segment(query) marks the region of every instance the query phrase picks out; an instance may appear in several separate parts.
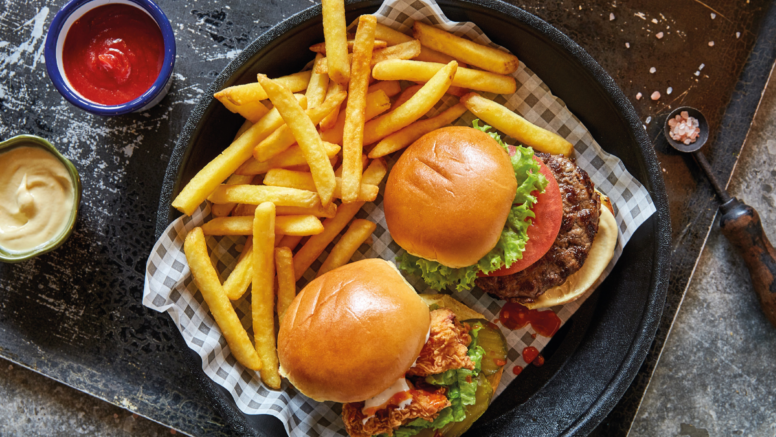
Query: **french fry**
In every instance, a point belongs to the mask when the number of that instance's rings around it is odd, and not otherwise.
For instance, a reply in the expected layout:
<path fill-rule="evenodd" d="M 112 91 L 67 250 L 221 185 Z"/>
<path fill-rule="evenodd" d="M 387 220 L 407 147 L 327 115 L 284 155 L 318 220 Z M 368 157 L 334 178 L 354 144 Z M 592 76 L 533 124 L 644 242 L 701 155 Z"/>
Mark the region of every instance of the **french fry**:
<path fill-rule="evenodd" d="M 455 86 L 451 86 L 446 93 L 460 98 L 461 97 L 469 92 L 469 90 L 467 89 Z"/>
<path fill-rule="evenodd" d="M 226 280 L 223 284 L 223 288 L 228 298 L 233 301 L 242 297 L 252 283 L 253 269 L 252 235 L 246 239 L 246 242 L 236 265 Z"/>
<path fill-rule="evenodd" d="M 339 207 L 336 216 L 323 222 L 324 231 L 320 234 L 310 237 L 306 243 L 302 246 L 294 257 L 294 268 L 296 280 L 300 279 L 311 265 L 321 254 L 325 249 L 344 228 L 362 207 L 365 202 L 353 202 L 355 203 L 344 204 Z"/>
<path fill-rule="evenodd" d="M 455 121 L 465 113 L 467 109 L 463 104 L 459 103 L 449 108 L 435 117 L 418 121 L 382 139 L 369 153 L 369 158 L 375 159 L 389 154 L 402 149 L 410 145 L 426 134 L 432 131 L 448 125 Z"/>
<path fill-rule="evenodd" d="M 267 92 L 272 102 L 278 110 L 296 139 L 307 163 L 310 167 L 322 205 L 326 206 L 330 203 L 335 186 L 333 169 L 327 155 L 326 150 L 313 122 L 309 118 L 293 96 L 287 89 L 273 82 L 264 75 L 259 74 L 258 80 Z M 334 0 L 327 0 L 328 4 Z M 342 0 L 338 2 L 342 5 Z"/>
<path fill-rule="evenodd" d="M 336 124 L 340 110 L 341 104 L 340 104 L 320 122 L 320 127 L 322 131 L 329 129 Z M 330 98 L 330 96 L 337 94 L 341 92 L 347 92 L 347 86 L 335 82 L 331 82 L 328 89 L 326 99 Z"/>
<path fill-rule="evenodd" d="M 367 155 L 362 155 L 362 168 L 366 169 L 369 160 L 368 159 Z M 335 169 L 335 176 L 337 177 L 341 177 L 342 173 L 342 166 L 341 166 Z"/>
<path fill-rule="evenodd" d="M 287 206 L 276 206 L 276 215 L 279 216 L 302 215 L 311 215 L 317 217 L 331 218 L 336 214 L 337 206 L 333 203 L 324 208 L 319 204 L 312 208 Z M 244 204 L 235 209 L 233 216 L 253 216 L 255 211 L 256 205 L 250 205 Z"/>
<path fill-rule="evenodd" d="M 238 113 L 254 123 L 265 114 L 268 110 L 260 101 L 268 98 L 266 93 L 259 83 L 251 83 L 249 84 L 239 85 L 226 88 L 213 95 L 218 100 L 233 113 Z M 313 71 L 305 71 L 273 79 L 293 92 L 297 92 L 304 91 L 307 87 Z"/>
<path fill-rule="evenodd" d="M 384 40 L 391 46 L 412 41 L 414 38 L 378 23 L 375 34 L 377 39 Z M 421 47 L 421 53 L 415 57 L 415 59 L 428 62 L 435 62 L 447 64 L 456 59 L 452 57 L 433 50 L 426 47 Z M 464 67 L 466 66 L 459 62 L 459 67 Z"/>
<path fill-rule="evenodd" d="M 225 95 L 217 93 L 213 95 L 231 112 L 239 114 L 249 121 L 256 122 L 270 110 L 259 100 L 248 99 L 246 96 L 235 93 L 235 97 L 241 98 L 241 100 L 236 101 L 232 99 L 230 95 Z"/>
<path fill-rule="evenodd" d="M 308 48 L 312 51 L 321 54 L 325 56 L 326 54 L 325 47 L 325 43 L 318 43 Z M 383 48 L 387 47 L 387 42 L 380 40 L 374 40 L 374 48 L 376 49 Z M 355 41 L 355 40 L 349 38 L 347 42 L 348 44 L 348 51 L 352 53 Z"/>
<path fill-rule="evenodd" d="M 370 69 L 376 23 L 376 17 L 372 15 L 362 15 L 359 20 L 351 67 L 351 78 L 349 83 L 348 100 L 345 119 L 343 143 L 343 173 L 341 185 L 342 202 L 351 203 L 356 201 L 360 193 L 362 167 L 361 162 L 362 153 L 367 89 L 369 84 Z"/>
<path fill-rule="evenodd" d="M 249 175 L 263 174 L 274 168 L 288 168 L 298 166 L 303 166 L 307 164 L 305 157 L 299 145 L 294 145 L 267 161 L 263 162 L 259 162 L 252 158 L 247 161 L 234 172 L 238 174 Z M 341 149 L 341 146 L 324 141 L 323 143 L 325 150 L 326 156 L 330 158 L 335 158 Z M 329 161 L 332 167 L 334 165 Z"/>
<path fill-rule="evenodd" d="M 410 60 L 389 60 L 378 63 L 373 69 L 372 75 L 377 80 L 405 80 L 419 82 L 425 82 L 442 68 L 443 64 Z M 464 68 L 458 68 L 453 81 L 452 85 L 469 89 L 500 94 L 513 94 L 516 90 L 516 80 L 510 76 L 501 75 L 489 72 Z"/>
<path fill-rule="evenodd" d="M 246 119 L 239 129 L 238 130 L 234 137 L 233 141 L 235 141 L 246 131 L 251 127 L 254 123 L 249 120 Z"/>
<path fill-rule="evenodd" d="M 299 236 L 290 236 L 286 235 L 280 242 L 277 247 L 286 247 L 292 250 L 296 248 L 296 247 L 301 241 L 305 237 Z"/>
<path fill-rule="evenodd" d="M 439 71 L 413 96 L 406 102 L 394 110 L 367 123 L 364 129 L 364 144 L 371 144 L 407 126 L 417 120 L 432 108 L 441 98 L 451 84 L 457 68 L 457 63 L 453 61 Z M 415 62 L 413 61 L 395 61 L 399 62 Z M 377 65 L 384 65 L 385 61 Z"/>
<path fill-rule="evenodd" d="M 275 222 L 275 233 L 286 235 L 303 236 L 315 235 L 322 232 L 323 228 L 319 219 L 312 215 L 287 215 L 285 216 L 277 216 Z M 249 216 L 237 216 L 233 217 L 223 217 L 213 219 L 202 225 L 202 230 L 205 235 L 215 235 L 220 236 L 229 235 L 233 236 L 246 235 L 252 235 L 253 218 Z"/>
<path fill-rule="evenodd" d="M 174 200 L 172 206 L 187 215 L 191 215 L 197 208 L 212 192 L 218 186 L 232 174 L 236 172 L 247 160 L 251 159 L 253 148 L 283 124 L 283 120 L 276 108 L 274 108 L 247 130 L 218 156 L 209 163 L 192 178 Z M 306 106 L 306 97 L 298 96 L 300 106 Z"/>
<path fill-rule="evenodd" d="M 216 217 L 226 217 L 232 212 L 236 205 L 235 203 L 227 203 L 223 204 L 212 204 L 211 209 L 212 214 Z M 240 175 L 235 174 L 229 177 L 225 183 L 227 185 L 239 185 L 250 184 L 253 178 L 252 176 Z"/>
<path fill-rule="evenodd" d="M 383 90 L 378 89 L 377 91 L 367 94 L 365 113 L 365 121 L 370 120 L 386 111 L 390 108 L 391 104 L 390 100 Z M 342 110 L 335 125 L 330 129 L 322 132 L 321 137 L 323 141 L 340 145 L 343 141 L 345 125 L 345 110 Z"/>
<path fill-rule="evenodd" d="M 293 260 L 292 249 L 283 246 L 275 248 L 275 260 L 278 284 L 277 297 L 277 313 L 280 322 L 285 312 L 295 297 L 296 293 L 295 277 L 293 267 Z"/>
<path fill-rule="evenodd" d="M 393 110 L 400 106 L 408 100 L 418 92 L 422 88 L 423 84 L 415 85 L 409 87 L 405 89 L 393 103 L 390 108 Z"/>
<path fill-rule="evenodd" d="M 327 74 L 316 74 L 313 67 L 313 72 L 305 94 L 308 100 L 308 108 L 314 108 L 322 104 L 326 96 L 329 83 L 329 78 Z M 325 62 L 323 55 L 317 54 L 315 58 L 314 65 L 318 63 Z"/>
<path fill-rule="evenodd" d="M 573 153 L 573 145 L 558 135 L 532 124 L 516 113 L 497 103 L 482 97 L 475 93 L 469 93 L 460 100 L 474 115 L 489 125 L 513 138 L 524 145 L 529 146 L 541 152 L 569 156 Z"/>
<path fill-rule="evenodd" d="M 256 146 L 253 153 L 256 160 L 263 162 L 268 160 L 284 151 L 297 142 L 290 126 L 286 124 L 278 129 Z M 331 96 L 324 101 L 321 105 L 308 109 L 305 112 L 314 125 L 320 122 L 324 117 L 337 108 L 344 100 L 347 95 L 345 91 Z"/>
<path fill-rule="evenodd" d="M 204 235 L 201 228 L 196 227 L 188 233 L 184 242 L 184 251 L 194 281 L 208 306 L 213 317 L 223 334 L 232 353 L 237 361 L 249 369 L 258 370 L 262 368 L 262 361 L 251 343 L 249 338 L 229 300 L 221 284 L 218 276 L 211 262 L 207 252 L 207 247 Z"/>
<path fill-rule="evenodd" d="M 356 251 L 372 234 L 376 228 L 376 224 L 367 220 L 357 219 L 351 223 L 349 228 L 332 249 L 325 261 L 317 273 L 317 277 L 348 263 Z"/>
<path fill-rule="evenodd" d="M 394 59 L 399 60 L 408 60 L 414 58 L 421 52 L 421 44 L 415 40 L 411 40 L 411 41 L 397 45 L 381 49 L 375 49 L 372 53 L 372 58 L 370 61 L 370 66 L 373 67 L 378 63 L 386 60 L 390 60 Z M 328 74 L 328 67 L 326 63 L 315 64 L 315 74 Z M 349 55 L 349 59 L 352 65 L 353 55 Z"/>
<path fill-rule="evenodd" d="M 327 56 L 328 76 L 334 81 L 341 84 L 346 84 L 350 78 L 350 64 L 348 58 L 348 49 L 344 0 L 322 0 L 322 6 L 323 22 L 325 45 Z"/>
<path fill-rule="evenodd" d="M 262 203 L 256 209 L 253 222 L 253 273 L 251 302 L 254 337 L 257 352 L 263 365 L 260 371 L 262 380 L 269 388 L 279 389 L 281 381 L 278 371 L 278 361 L 275 342 L 274 311 L 274 278 L 275 206 L 271 203 Z"/>
<path fill-rule="evenodd" d="M 271 170 L 265 179 L 265 183 L 269 186 L 287 187 L 296 189 L 313 191 L 315 187 L 310 173 L 298 172 L 283 170 Z M 356 197 L 358 201 L 375 201 L 379 190 L 376 185 L 368 184 L 360 184 Z M 336 178 L 336 187 L 334 193 L 334 198 L 341 198 L 341 187 L 342 185 L 341 178 Z M 362 165 L 360 160 L 359 165 Z"/>
<path fill-rule="evenodd" d="M 276 206 L 276 214 L 279 216 L 306 215 L 328 218 L 332 217 L 336 214 L 337 206 L 332 203 L 325 207 L 318 205 L 312 208 L 306 208 L 287 206 Z"/>
<path fill-rule="evenodd" d="M 277 205 L 288 206 L 305 207 L 310 208 L 315 207 L 319 204 L 319 200 L 315 192 L 279 187 L 262 186 L 248 185 L 221 185 L 214 190 L 209 199 L 212 203 L 238 203 L 256 205 L 267 202 L 273 203 Z"/>
<path fill-rule="evenodd" d="M 421 52 L 421 43 L 416 40 L 412 40 L 382 49 L 376 50 L 373 54 L 371 64 L 373 66 L 380 62 L 387 60 L 394 59 L 408 60 L 417 57 Z"/>
<path fill-rule="evenodd" d="M 383 90 L 388 97 L 392 97 L 402 92 L 401 87 L 399 81 L 380 81 L 369 87 L 367 91 L 367 95 L 371 94 L 379 90 Z"/>
<path fill-rule="evenodd" d="M 415 21 L 413 28 L 413 35 L 422 45 L 454 57 L 476 67 L 499 74 L 507 75 L 516 71 L 519 65 L 518 58 L 512 54 L 477 43 L 454 35 L 450 33 L 419 21 Z"/>
<path fill-rule="evenodd" d="M 385 162 L 382 158 L 372 160 L 367 168 L 364 172 L 362 178 L 362 183 L 368 184 L 379 185 L 387 173 L 387 166 Z"/>

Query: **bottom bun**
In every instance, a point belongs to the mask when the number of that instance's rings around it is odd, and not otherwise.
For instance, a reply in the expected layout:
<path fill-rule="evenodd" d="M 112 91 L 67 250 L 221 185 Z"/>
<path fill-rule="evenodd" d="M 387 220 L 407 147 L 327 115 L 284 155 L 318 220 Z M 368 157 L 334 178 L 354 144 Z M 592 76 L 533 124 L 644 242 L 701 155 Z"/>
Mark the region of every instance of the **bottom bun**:
<path fill-rule="evenodd" d="M 599 228 L 594 240 L 587 258 L 581 269 L 572 275 L 561 285 L 547 290 L 533 302 L 521 304 L 530 309 L 546 308 L 571 302 L 576 300 L 594 287 L 611 260 L 617 243 L 618 235 L 617 224 L 612 212 L 602 203 L 599 224 Z"/>

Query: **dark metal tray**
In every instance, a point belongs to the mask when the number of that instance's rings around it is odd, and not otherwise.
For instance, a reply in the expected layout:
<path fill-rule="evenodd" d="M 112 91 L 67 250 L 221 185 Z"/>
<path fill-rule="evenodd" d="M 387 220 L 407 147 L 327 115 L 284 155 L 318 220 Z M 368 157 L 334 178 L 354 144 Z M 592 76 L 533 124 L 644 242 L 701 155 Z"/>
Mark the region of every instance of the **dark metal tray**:
<path fill-rule="evenodd" d="M 550 88 L 588 128 L 605 150 L 620 157 L 630 172 L 650 190 L 658 210 L 634 235 L 613 272 L 545 349 L 546 364 L 542 367 L 529 367 L 496 401 L 471 432 L 475 435 L 552 435 L 588 433 L 609 413 L 632 381 L 649 349 L 663 308 L 670 264 L 670 224 L 666 194 L 653 148 L 633 107 L 607 73 L 577 44 L 545 22 L 515 7 L 496 1 L 439 1 L 442 10 L 453 20 L 475 22 L 497 43 L 507 47 L 543 79 Z M 165 178 L 157 219 L 157 237 L 177 214 L 169 206 L 174 195 L 201 167 L 227 146 L 241 123 L 241 118 L 229 112 L 209 96 L 225 86 L 255 81 L 255 74 L 260 71 L 273 76 L 297 71 L 312 58 L 306 47 L 321 40 L 320 6 L 314 6 L 281 22 L 254 41 L 217 77 L 192 113 L 172 154 Z M 274 435 L 283 431 L 279 421 L 268 416 L 247 416 L 238 411 L 230 396 L 213 382 L 203 378 L 214 401 L 236 431 L 247 434 Z M 348 19 L 376 10 L 381 2 L 348 2 Z M 195 372 L 201 364 L 195 359 L 190 364 Z"/>

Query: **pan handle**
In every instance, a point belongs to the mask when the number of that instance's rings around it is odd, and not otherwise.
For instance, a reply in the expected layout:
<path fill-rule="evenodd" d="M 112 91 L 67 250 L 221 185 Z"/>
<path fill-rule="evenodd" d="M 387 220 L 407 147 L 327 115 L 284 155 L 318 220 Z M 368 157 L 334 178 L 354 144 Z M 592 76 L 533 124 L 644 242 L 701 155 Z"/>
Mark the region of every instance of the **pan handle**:
<path fill-rule="evenodd" d="M 733 198 L 723 204 L 720 208 L 721 214 L 720 225 L 722 232 L 743 258 L 751 275 L 753 285 L 764 313 L 773 326 L 776 327 L 776 251 L 765 234 L 759 215 L 756 210 L 735 198 Z"/>

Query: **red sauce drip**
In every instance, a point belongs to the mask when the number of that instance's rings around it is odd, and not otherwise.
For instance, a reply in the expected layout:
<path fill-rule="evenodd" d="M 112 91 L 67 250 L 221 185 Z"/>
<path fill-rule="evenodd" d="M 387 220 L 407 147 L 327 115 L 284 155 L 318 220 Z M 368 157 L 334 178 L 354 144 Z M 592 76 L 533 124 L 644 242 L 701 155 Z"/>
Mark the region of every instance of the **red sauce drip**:
<path fill-rule="evenodd" d="M 524 361 L 529 364 L 533 362 L 539 355 L 539 351 L 534 347 L 533 346 L 529 346 L 529 347 L 524 348 L 522 353 Z"/>
<path fill-rule="evenodd" d="M 518 375 L 522 372 L 523 368 L 524 367 L 518 366 L 514 366 L 512 370 L 513 374 Z"/>
<path fill-rule="evenodd" d="M 542 355 L 538 355 L 535 359 L 532 364 L 538 367 L 541 367 L 545 362 L 545 360 L 543 356 Z"/>
<path fill-rule="evenodd" d="M 561 321 L 553 311 L 549 310 L 545 311 L 531 310 L 517 303 L 509 302 L 504 305 L 500 312 L 499 319 L 504 326 L 510 329 L 521 329 L 530 323 L 534 330 L 540 335 L 547 337 L 552 337 L 560 327 Z"/>
<path fill-rule="evenodd" d="M 164 43 L 161 31 L 155 21 L 141 9 L 126 4 L 108 4 L 89 11 L 76 21 L 68 31 L 63 49 L 63 65 L 66 76 L 72 87 L 80 94 L 87 99 L 103 105 L 116 105 L 126 103 L 140 96 L 151 87 L 159 75 L 164 61 Z"/>

